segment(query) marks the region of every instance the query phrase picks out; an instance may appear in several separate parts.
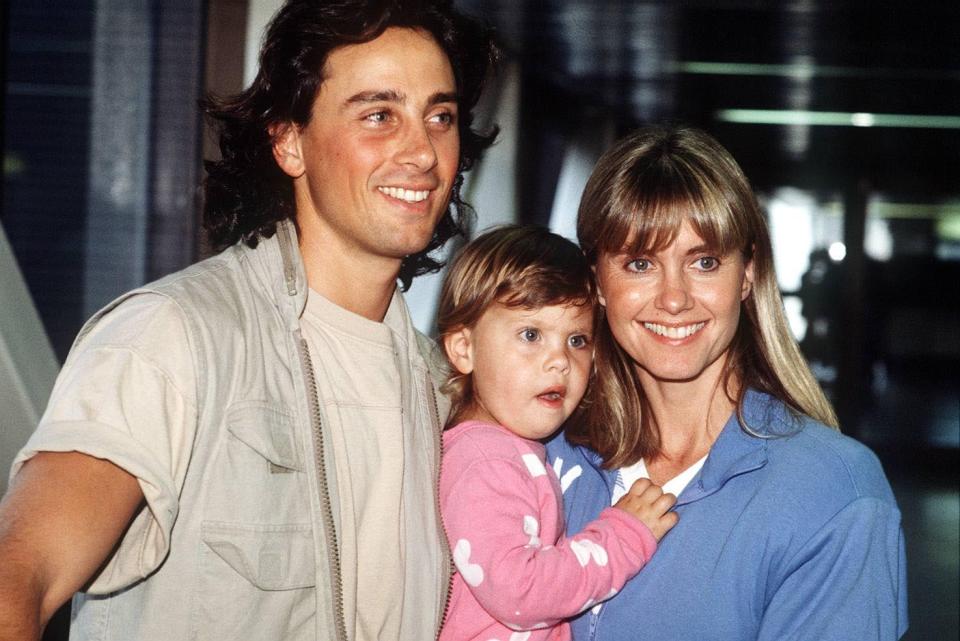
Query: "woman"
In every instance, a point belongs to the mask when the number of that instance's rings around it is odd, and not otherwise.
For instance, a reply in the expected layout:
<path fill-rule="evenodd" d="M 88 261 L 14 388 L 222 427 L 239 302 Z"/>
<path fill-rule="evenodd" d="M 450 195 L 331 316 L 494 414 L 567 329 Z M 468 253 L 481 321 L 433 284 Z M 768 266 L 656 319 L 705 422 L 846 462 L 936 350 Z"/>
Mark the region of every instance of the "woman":
<path fill-rule="evenodd" d="M 587 185 L 578 213 L 579 242 L 596 271 L 606 321 L 598 328 L 595 381 L 583 411 L 547 448 L 563 486 L 568 531 L 576 532 L 641 476 L 678 495 L 679 523 L 663 540 L 648 566 L 610 601 L 581 615 L 572 625 L 575 640 L 636 639 L 710 641 L 747 640 L 898 639 L 906 629 L 905 565 L 899 510 L 875 455 L 838 431 L 834 412 L 808 368 L 788 328 L 779 296 L 766 224 L 746 178 L 729 153 L 707 134 L 693 129 L 648 128 L 628 137 L 602 157 Z"/>

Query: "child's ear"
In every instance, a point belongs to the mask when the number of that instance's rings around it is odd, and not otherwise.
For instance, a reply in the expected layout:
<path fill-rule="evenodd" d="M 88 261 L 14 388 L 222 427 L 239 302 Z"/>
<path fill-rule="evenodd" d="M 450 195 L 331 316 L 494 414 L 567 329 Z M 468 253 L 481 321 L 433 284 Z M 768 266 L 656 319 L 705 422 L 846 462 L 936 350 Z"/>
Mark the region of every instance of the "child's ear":
<path fill-rule="evenodd" d="M 465 327 L 447 334 L 443 338 L 443 343 L 448 359 L 460 374 L 470 374 L 473 370 L 473 354 L 470 328 Z"/>
<path fill-rule="evenodd" d="M 294 123 L 273 124 L 269 128 L 269 133 L 273 140 L 272 149 L 274 157 L 279 167 L 288 175 L 293 178 L 299 178 L 305 172 L 302 149 L 300 142 L 300 130 Z"/>

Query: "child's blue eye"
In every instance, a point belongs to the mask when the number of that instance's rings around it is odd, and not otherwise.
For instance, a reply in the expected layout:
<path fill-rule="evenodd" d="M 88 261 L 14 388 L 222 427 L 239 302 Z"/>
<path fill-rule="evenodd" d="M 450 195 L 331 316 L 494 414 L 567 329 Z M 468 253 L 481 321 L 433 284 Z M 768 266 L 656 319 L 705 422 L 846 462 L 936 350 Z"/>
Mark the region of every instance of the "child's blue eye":
<path fill-rule="evenodd" d="M 569 346 L 578 349 L 583 348 L 589 345 L 589 338 L 585 335 L 577 335 L 571 336 L 568 340 Z"/>
<path fill-rule="evenodd" d="M 538 329 L 534 328 L 526 328 L 520 331 L 520 338 L 527 342 L 533 342 L 539 339 L 540 333 Z"/>

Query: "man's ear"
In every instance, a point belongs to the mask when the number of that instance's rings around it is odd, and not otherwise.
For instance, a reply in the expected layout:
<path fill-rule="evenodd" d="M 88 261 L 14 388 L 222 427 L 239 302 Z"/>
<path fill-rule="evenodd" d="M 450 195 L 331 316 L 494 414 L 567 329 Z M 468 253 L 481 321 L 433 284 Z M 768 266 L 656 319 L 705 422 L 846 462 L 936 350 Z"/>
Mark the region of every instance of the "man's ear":
<path fill-rule="evenodd" d="M 474 367 L 473 360 L 473 353 L 471 335 L 470 329 L 464 327 L 443 336 L 443 343 L 448 359 L 458 372 L 465 375 L 472 373 Z"/>
<path fill-rule="evenodd" d="M 274 157 L 279 167 L 288 175 L 293 178 L 299 178 L 305 172 L 301 142 L 300 129 L 293 123 L 280 123 L 269 126 L 269 133 L 272 139 L 272 149 Z"/>

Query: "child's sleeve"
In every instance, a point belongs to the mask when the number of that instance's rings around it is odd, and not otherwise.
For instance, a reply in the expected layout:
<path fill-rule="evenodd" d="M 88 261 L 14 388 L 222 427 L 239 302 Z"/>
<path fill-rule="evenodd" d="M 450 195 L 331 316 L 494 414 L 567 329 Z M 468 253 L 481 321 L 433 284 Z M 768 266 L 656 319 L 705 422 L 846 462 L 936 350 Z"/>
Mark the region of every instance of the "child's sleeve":
<path fill-rule="evenodd" d="M 550 626 L 616 594 L 627 580 L 639 571 L 656 549 L 656 541 L 649 529 L 638 520 L 619 509 L 609 508 L 577 534 L 554 541 L 539 540 L 542 512 L 539 504 L 545 497 L 552 502 L 557 499 L 537 489 L 531 470 L 519 460 L 453 457 L 445 462 L 445 468 L 454 478 L 447 477 L 441 499 L 445 526 L 457 569 L 479 603 L 497 620 L 513 629 L 532 629 Z M 562 505 L 554 507 L 562 515 Z"/>

